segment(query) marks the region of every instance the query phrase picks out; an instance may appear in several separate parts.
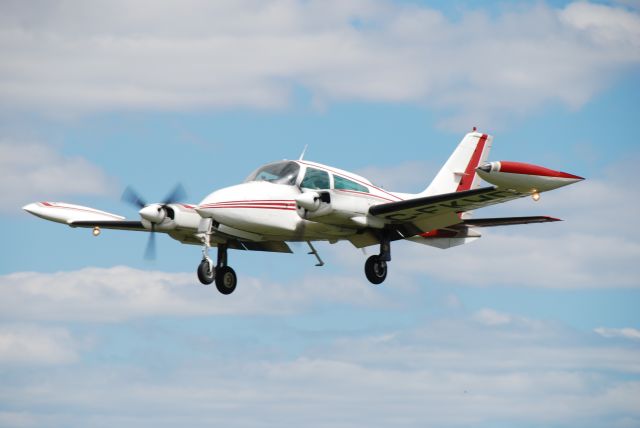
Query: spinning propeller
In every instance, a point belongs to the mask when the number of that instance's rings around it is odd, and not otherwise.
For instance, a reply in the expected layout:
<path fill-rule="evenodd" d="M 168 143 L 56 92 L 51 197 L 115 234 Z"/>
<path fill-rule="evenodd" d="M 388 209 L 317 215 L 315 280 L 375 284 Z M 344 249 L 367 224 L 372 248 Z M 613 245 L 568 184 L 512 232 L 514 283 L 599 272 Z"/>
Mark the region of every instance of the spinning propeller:
<path fill-rule="evenodd" d="M 168 215 L 169 204 L 180 202 L 186 198 L 186 192 L 179 182 L 172 191 L 159 203 L 148 204 L 132 187 L 128 186 L 123 193 L 121 200 L 139 208 L 139 213 L 142 218 L 150 223 L 151 230 L 145 251 L 145 259 L 151 260 L 156 258 L 156 247 L 155 232 L 156 226 L 164 221 Z"/>

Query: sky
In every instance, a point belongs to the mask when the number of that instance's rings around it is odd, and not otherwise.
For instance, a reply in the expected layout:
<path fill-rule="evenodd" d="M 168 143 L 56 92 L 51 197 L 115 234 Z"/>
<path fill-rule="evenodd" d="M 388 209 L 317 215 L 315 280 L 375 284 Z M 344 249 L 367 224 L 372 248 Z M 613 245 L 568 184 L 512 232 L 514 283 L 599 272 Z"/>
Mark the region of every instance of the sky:
<path fill-rule="evenodd" d="M 343 427 L 640 427 L 640 205 L 635 185 L 640 152 L 636 130 L 640 117 L 640 5 L 637 1 L 517 1 L 513 2 L 364 0 L 170 1 L 63 1 L 27 2 L 0 1 L 0 228 L 4 243 L 0 260 L 0 427 L 163 427 L 168 426 Z M 238 274 L 238 289 L 227 297 L 196 281 L 200 250 L 159 235 L 156 261 L 145 261 L 146 234 L 104 230 L 100 236 L 38 219 L 20 210 L 26 203 L 45 200 L 82 204 L 136 218 L 137 211 L 119 200 L 128 184 L 150 201 L 162 199 L 179 181 L 188 190 L 189 202 L 197 203 L 213 190 L 238 183 L 259 165 L 275 160 L 297 158 L 307 144 L 306 159 L 354 171 L 391 190 L 413 192 L 423 190 L 464 134 L 474 127 L 495 136 L 490 159 L 528 162 L 586 177 L 584 182 L 546 194 L 537 202 L 527 199 L 479 210 L 476 216 L 551 215 L 564 222 L 483 230 L 481 240 L 445 251 L 404 241 L 394 243 L 387 282 L 373 287 L 364 277 L 365 254 L 346 243 L 316 245 L 326 265 L 319 269 L 304 246 L 293 245 L 294 254 L 230 252 L 230 263 Z"/>

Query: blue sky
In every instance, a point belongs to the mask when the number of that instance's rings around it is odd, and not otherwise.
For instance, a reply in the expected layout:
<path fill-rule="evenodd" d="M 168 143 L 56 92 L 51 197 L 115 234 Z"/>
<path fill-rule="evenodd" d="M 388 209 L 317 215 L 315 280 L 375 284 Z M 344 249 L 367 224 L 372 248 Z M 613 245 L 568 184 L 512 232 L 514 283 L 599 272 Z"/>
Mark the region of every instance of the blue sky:
<path fill-rule="evenodd" d="M 637 137 L 640 99 L 640 14 L 637 1 L 591 2 L 252 1 L 211 3 L 50 2 L 38 8 L 16 1 L 0 5 L 0 227 L 6 242 L 0 262 L 0 426 L 327 426 L 640 427 L 640 237 L 636 224 L 640 209 L 634 184 L 640 154 Z M 144 261 L 145 234 L 105 231 L 100 237 L 34 218 L 19 209 L 28 202 L 59 199 L 136 217 L 135 211 L 119 201 L 123 188 L 130 183 L 149 200 L 159 200 L 179 181 L 196 203 L 212 190 L 239 182 L 261 163 L 297 156 L 308 143 L 307 158 L 362 174 L 392 190 L 417 191 L 424 188 L 464 134 L 474 126 L 495 136 L 490 159 L 530 162 L 588 177 L 583 183 L 543 195 L 541 201 L 522 200 L 477 212 L 481 216 L 554 215 L 565 222 L 487 230 L 480 241 L 445 251 L 408 243 L 396 243 L 388 279 L 380 288 L 369 285 L 362 272 L 365 255 L 346 243 L 316 245 L 328 265 L 317 269 L 304 247 L 294 247 L 295 255 L 230 253 L 231 263 L 240 278 L 237 291 L 228 297 L 198 283 L 195 274 L 201 250 L 159 236 L 157 261 Z"/>

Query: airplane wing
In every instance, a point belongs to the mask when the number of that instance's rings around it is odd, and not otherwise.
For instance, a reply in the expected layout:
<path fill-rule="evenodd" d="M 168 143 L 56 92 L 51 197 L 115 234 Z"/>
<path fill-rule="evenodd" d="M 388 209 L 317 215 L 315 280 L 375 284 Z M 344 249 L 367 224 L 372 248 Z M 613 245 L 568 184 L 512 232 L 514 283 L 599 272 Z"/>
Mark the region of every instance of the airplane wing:
<path fill-rule="evenodd" d="M 141 221 L 128 220 L 123 216 L 89 207 L 59 202 L 40 202 L 26 205 L 23 209 L 32 214 L 47 220 L 65 224 L 74 228 L 92 228 L 134 231 L 151 232 L 150 228 L 145 228 Z M 222 243 L 228 244 L 229 248 L 240 250 L 291 253 L 292 251 L 286 243 L 281 241 L 263 241 L 255 242 L 245 236 L 239 236 L 233 233 L 234 229 L 228 228 L 218 231 L 217 238 L 212 241 L 212 246 Z M 166 233 L 172 238 L 184 244 L 202 245 L 202 241 L 197 237 L 197 221 L 192 221 L 189 225 L 169 230 L 158 228 L 156 233 Z M 186 212 L 191 211 L 185 208 Z"/>
<path fill-rule="evenodd" d="M 430 234 L 428 238 L 434 238 L 443 235 L 461 235 L 468 236 L 469 227 L 477 226 L 483 227 L 513 224 L 524 224 L 521 222 L 542 222 L 531 217 L 524 219 L 509 218 L 505 220 L 497 219 L 463 220 L 460 213 L 531 195 L 514 190 L 504 190 L 494 186 L 483 188 L 437 195 L 375 205 L 369 208 L 369 215 L 380 219 L 386 224 L 387 238 L 392 241 L 406 239 L 413 237 L 423 238 L 425 234 Z M 357 249 L 380 243 L 380 236 L 375 230 L 352 235 L 349 240 Z"/>
<path fill-rule="evenodd" d="M 369 208 L 369 214 L 381 219 L 386 223 L 397 229 L 404 235 L 408 236 L 464 222 L 459 215 L 459 213 L 473 210 L 527 196 L 531 194 L 519 192 L 515 190 L 502 190 L 495 186 L 491 186 L 472 190 L 450 193 L 376 205 Z"/>
<path fill-rule="evenodd" d="M 227 233 L 221 236 L 221 241 L 226 243 L 231 249 L 239 250 L 286 253 L 291 253 L 293 252 L 286 242 L 280 241 L 266 241 L 254 242 L 242 239 Z M 150 232 L 151 230 L 144 227 L 141 221 L 117 220 L 111 221 L 73 221 L 66 223 L 71 227 L 94 228 L 137 231 Z M 188 244 L 202 246 L 202 241 L 196 236 L 198 230 L 182 229 L 168 231 L 158 230 L 157 233 L 166 233 L 173 238 L 184 244 Z M 217 246 L 218 242 L 212 241 L 212 246 Z"/>

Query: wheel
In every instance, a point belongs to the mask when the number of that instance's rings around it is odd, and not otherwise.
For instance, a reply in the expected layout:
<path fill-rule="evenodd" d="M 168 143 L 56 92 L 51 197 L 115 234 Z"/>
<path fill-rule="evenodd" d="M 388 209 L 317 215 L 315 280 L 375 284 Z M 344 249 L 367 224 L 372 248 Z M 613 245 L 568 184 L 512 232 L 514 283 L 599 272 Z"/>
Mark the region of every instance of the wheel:
<path fill-rule="evenodd" d="M 368 258 L 365 264 L 365 273 L 367 278 L 371 283 L 375 284 L 379 284 L 383 282 L 386 278 L 387 274 L 387 264 L 384 260 L 380 260 L 379 256 L 375 255 Z"/>
<path fill-rule="evenodd" d="M 201 283 L 207 285 L 211 284 L 214 280 L 216 276 L 216 271 L 207 260 L 202 260 L 197 269 L 197 274 L 199 279 Z"/>
<path fill-rule="evenodd" d="M 235 290 L 237 283 L 237 277 L 235 272 L 230 266 L 225 266 L 218 269 L 215 279 L 217 288 L 219 292 L 226 295 L 231 294 Z"/>

